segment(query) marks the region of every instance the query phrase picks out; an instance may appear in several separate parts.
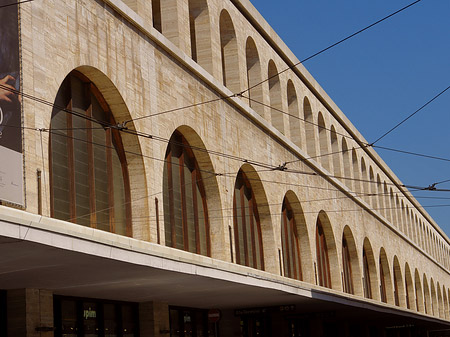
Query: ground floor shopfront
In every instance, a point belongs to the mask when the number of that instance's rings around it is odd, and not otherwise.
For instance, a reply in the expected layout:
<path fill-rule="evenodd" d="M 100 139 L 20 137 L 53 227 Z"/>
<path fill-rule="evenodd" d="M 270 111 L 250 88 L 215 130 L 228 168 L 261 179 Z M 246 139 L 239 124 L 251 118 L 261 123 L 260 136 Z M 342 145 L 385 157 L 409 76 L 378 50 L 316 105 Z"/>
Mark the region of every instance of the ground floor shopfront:
<path fill-rule="evenodd" d="M 10 336 L 101 337 L 126 337 L 155 336 L 188 337 L 303 337 L 341 336 L 346 337 L 361 336 L 373 337 L 377 336 L 388 337 L 427 337 L 450 336 L 450 330 L 443 324 L 411 317 L 403 317 L 399 315 L 385 314 L 371 310 L 340 307 L 336 310 L 318 311 L 313 304 L 313 310 L 292 304 L 264 307 L 229 309 L 212 309 L 172 306 L 167 303 L 142 303 L 53 295 L 47 291 L 31 289 L 0 291 L 0 337 Z"/>
<path fill-rule="evenodd" d="M 445 336 L 450 326 L 448 321 L 336 291 L 300 282 L 294 282 L 276 275 L 162 246 L 76 226 L 51 219 L 47 220 L 20 213 L 23 219 L 16 216 L 0 221 L 0 337 L 209 337 L 312 337 L 335 336 L 430 337 Z"/>

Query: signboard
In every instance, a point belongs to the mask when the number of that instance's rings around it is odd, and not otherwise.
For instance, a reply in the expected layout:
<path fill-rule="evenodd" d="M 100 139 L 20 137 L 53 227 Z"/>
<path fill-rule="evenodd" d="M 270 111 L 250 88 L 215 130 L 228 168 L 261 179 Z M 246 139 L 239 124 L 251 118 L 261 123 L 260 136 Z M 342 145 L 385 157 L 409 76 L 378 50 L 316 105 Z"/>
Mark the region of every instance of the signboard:
<path fill-rule="evenodd" d="M 17 0 L 0 0 L 0 6 L 5 6 L 0 9 L 0 200 L 22 205 L 24 205 L 23 186 L 23 163 L 22 140 L 22 120 L 21 97 L 18 93 L 20 89 L 20 56 L 19 52 L 18 11 Z"/>

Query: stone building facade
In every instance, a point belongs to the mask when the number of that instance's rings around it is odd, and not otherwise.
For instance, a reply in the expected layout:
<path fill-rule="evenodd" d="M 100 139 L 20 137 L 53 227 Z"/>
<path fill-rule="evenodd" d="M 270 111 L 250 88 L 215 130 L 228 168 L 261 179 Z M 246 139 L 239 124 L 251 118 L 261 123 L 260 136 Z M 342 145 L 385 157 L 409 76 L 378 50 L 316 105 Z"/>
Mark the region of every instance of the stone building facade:
<path fill-rule="evenodd" d="M 444 335 L 450 320 L 450 240 L 415 199 L 287 47 L 248 0 L 38 0 L 18 5 L 21 54 L 24 178 L 24 205 L 0 205 L 0 274 L 1 336 L 398 336 Z"/>

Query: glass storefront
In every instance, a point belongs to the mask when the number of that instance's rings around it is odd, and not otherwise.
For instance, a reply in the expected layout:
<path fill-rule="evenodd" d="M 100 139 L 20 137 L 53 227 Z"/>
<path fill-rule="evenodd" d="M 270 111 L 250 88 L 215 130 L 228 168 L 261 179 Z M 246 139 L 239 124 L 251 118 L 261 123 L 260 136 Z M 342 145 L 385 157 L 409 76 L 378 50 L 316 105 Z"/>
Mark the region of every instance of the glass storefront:
<path fill-rule="evenodd" d="M 84 299 L 61 297 L 55 296 L 54 306 L 55 322 L 55 337 L 139 337 L 138 320 L 138 309 L 137 304 L 129 303 Z"/>
<path fill-rule="evenodd" d="M 215 323 L 208 322 L 208 310 L 194 309 L 190 308 L 170 307 L 170 337 L 218 337 L 215 333 Z"/>

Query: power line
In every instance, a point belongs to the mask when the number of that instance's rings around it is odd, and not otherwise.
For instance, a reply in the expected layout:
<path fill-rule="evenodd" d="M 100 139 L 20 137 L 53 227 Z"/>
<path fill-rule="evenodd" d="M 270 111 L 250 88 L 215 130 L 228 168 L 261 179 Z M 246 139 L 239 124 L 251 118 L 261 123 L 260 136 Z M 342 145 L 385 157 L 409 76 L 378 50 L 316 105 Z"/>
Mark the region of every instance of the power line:
<path fill-rule="evenodd" d="M 329 46 L 321 50 L 289 67 L 283 70 L 252 86 L 241 92 L 240 93 L 241 95 L 246 92 L 254 88 L 285 72 L 296 67 L 301 64 L 313 58 L 334 47 L 359 34 L 382 22 L 395 15 L 420 2 L 422 0 L 418 0 L 394 12 L 356 32 L 348 36 Z"/>
<path fill-rule="evenodd" d="M 436 99 L 444 93 L 450 88 L 450 86 L 448 86 L 448 87 L 436 95 L 431 99 L 428 101 L 418 109 L 400 122 L 392 128 L 386 132 L 372 143 L 369 145 L 373 146 L 376 143 L 382 139 L 401 125 L 420 111 Z"/>

